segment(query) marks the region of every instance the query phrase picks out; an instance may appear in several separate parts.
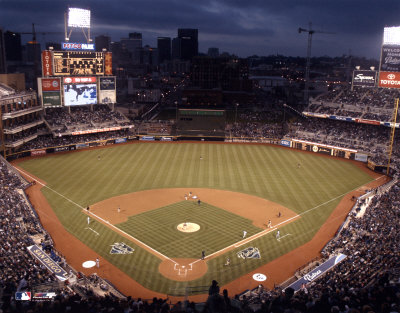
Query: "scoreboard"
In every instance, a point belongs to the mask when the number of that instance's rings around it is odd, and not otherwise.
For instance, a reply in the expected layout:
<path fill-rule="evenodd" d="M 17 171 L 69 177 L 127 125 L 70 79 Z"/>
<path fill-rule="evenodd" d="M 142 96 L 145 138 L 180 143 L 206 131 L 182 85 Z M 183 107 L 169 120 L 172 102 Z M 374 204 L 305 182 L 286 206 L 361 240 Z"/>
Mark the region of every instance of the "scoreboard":
<path fill-rule="evenodd" d="M 58 51 L 53 53 L 53 75 L 56 76 L 97 75 L 105 75 L 104 52 L 73 51 Z"/>

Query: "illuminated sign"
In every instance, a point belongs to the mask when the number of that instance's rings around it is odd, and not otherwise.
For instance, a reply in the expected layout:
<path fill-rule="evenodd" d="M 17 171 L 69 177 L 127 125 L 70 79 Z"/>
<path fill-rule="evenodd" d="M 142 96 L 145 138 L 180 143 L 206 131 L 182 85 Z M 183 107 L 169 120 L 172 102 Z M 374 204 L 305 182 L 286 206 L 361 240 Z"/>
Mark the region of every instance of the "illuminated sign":
<path fill-rule="evenodd" d="M 67 43 L 63 42 L 62 45 L 62 50 L 95 50 L 95 45 L 92 43 Z"/>
<path fill-rule="evenodd" d="M 382 48 L 381 54 L 380 71 L 395 72 L 400 72 L 400 46 L 396 45 L 383 45 Z"/>
<path fill-rule="evenodd" d="M 42 51 L 42 72 L 43 76 L 51 76 L 53 75 L 52 62 L 52 56 L 50 51 L 46 50 Z"/>
<path fill-rule="evenodd" d="M 355 70 L 353 73 L 353 83 L 352 81 L 353 86 L 360 86 L 373 87 L 375 86 L 376 76 L 376 71 L 362 70 Z"/>
<path fill-rule="evenodd" d="M 400 73 L 392 72 L 380 72 L 379 79 L 379 87 L 394 88 L 400 88 Z"/>
<path fill-rule="evenodd" d="M 85 28 L 90 28 L 90 18 L 91 14 L 90 10 L 83 9 L 77 8 L 69 8 L 68 13 L 68 27 Z"/>
<path fill-rule="evenodd" d="M 400 45 L 400 27 L 398 26 L 396 27 L 386 27 L 384 28 L 383 45 L 389 44 L 390 45 Z"/>
<path fill-rule="evenodd" d="M 79 51 L 58 51 L 53 53 L 53 60 L 54 64 L 53 68 L 55 76 L 69 76 L 74 75 L 78 76 L 85 75 L 104 75 L 104 52 Z"/>
<path fill-rule="evenodd" d="M 96 77 L 65 77 L 63 80 L 64 84 L 68 84 L 85 83 L 96 83 Z"/>
<path fill-rule="evenodd" d="M 42 81 L 42 90 L 45 91 L 60 91 L 60 79 L 58 78 L 43 78 Z"/>

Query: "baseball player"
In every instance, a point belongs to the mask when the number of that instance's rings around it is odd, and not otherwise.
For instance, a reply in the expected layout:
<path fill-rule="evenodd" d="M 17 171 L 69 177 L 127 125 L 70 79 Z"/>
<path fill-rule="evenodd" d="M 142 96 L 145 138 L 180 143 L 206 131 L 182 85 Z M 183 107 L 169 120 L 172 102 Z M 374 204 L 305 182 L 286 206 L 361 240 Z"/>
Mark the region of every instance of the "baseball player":
<path fill-rule="evenodd" d="M 268 228 L 272 228 L 272 224 L 271 220 L 269 220 L 267 226 Z"/>
<path fill-rule="evenodd" d="M 243 238 L 245 238 L 247 234 L 247 231 L 244 230 L 243 233 Z"/>
<path fill-rule="evenodd" d="M 277 230 L 276 237 L 277 240 L 280 240 L 280 232 L 281 231 Z"/>
<path fill-rule="evenodd" d="M 87 220 L 88 226 L 90 223 L 90 217 L 88 215 Z"/>

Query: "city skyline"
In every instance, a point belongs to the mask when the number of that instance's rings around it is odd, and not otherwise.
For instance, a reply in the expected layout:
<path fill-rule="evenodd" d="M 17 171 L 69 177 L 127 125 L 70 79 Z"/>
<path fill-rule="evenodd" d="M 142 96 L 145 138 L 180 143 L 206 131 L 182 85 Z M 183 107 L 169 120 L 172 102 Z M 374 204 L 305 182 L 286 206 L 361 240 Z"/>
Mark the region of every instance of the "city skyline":
<path fill-rule="evenodd" d="M 178 0 L 171 1 L 153 0 L 148 1 L 140 0 L 95 1 L 91 0 L 79 1 L 57 1 L 41 0 L 33 2 L 26 0 L 0 0 L 0 26 L 4 31 L 8 30 L 16 32 L 30 32 L 34 22 L 36 28 L 38 41 L 63 41 L 64 23 L 64 14 L 69 6 L 91 9 L 92 18 L 91 38 L 101 35 L 109 35 L 112 41 L 118 41 L 122 38 L 127 38 L 129 33 L 138 32 L 143 34 L 143 45 L 157 46 L 157 37 L 177 37 L 178 28 L 198 28 L 199 52 L 204 53 L 211 47 L 218 47 L 220 52 L 227 52 L 243 57 L 254 55 L 262 56 L 276 54 L 305 57 L 307 52 L 307 33 L 298 34 L 298 28 L 311 29 L 308 23 L 312 21 L 311 30 L 318 31 L 313 35 L 312 56 L 338 56 L 350 54 L 362 57 L 379 59 L 384 27 L 400 25 L 400 20 L 396 15 L 400 6 L 400 2 L 393 0 L 387 0 L 379 2 L 370 0 L 308 1 L 285 0 L 278 3 L 255 0 L 245 2 L 237 0 L 204 1 L 200 3 L 194 3 Z M 22 35 L 23 43 L 31 39 L 30 35 Z M 71 35 L 71 43 L 77 37 L 78 30 Z M 57 31 L 58 35 L 48 34 Z"/>

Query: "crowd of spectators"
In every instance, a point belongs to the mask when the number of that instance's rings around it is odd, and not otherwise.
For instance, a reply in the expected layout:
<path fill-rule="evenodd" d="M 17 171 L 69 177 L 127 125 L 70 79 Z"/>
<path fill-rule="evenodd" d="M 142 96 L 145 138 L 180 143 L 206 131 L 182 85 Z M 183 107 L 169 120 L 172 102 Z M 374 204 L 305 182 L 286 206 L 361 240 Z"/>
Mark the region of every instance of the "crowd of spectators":
<path fill-rule="evenodd" d="M 266 138 L 279 139 L 283 136 L 283 128 L 282 123 L 274 123 L 270 122 L 271 116 L 275 116 L 274 111 L 270 112 L 263 111 L 259 112 L 254 112 L 240 113 L 233 124 L 226 124 L 225 135 L 228 138 L 236 138 L 254 140 L 261 140 Z M 277 112 L 276 114 L 281 114 L 281 112 Z"/>
<path fill-rule="evenodd" d="M 309 106 L 303 111 L 309 112 L 347 117 L 366 119 L 387 122 L 392 121 L 392 113 L 394 105 L 394 99 L 399 97 L 400 93 L 396 90 L 384 89 L 354 87 L 353 91 L 349 86 L 339 86 L 334 90 L 316 97 L 310 101 Z"/>
<path fill-rule="evenodd" d="M 0 252 L 0 286 L 3 290 L 3 294 L 8 294 L 12 291 L 25 287 L 55 280 L 53 276 L 48 273 L 46 268 L 42 266 L 31 257 L 27 249 L 27 247 L 35 243 L 33 238 L 42 238 L 45 243 L 48 239 L 45 232 L 38 221 L 38 219 L 24 197 L 18 190 L 23 189 L 27 183 L 21 177 L 8 167 L 8 163 L 0 159 Z"/>
<path fill-rule="evenodd" d="M 106 105 L 96 105 L 92 107 L 84 106 L 80 107 L 58 108 L 48 108 L 45 112 L 45 119 L 53 132 L 60 133 L 81 129 L 87 129 L 99 127 L 125 126 L 131 124 L 129 120 L 124 115 L 117 111 L 113 111 Z"/>

